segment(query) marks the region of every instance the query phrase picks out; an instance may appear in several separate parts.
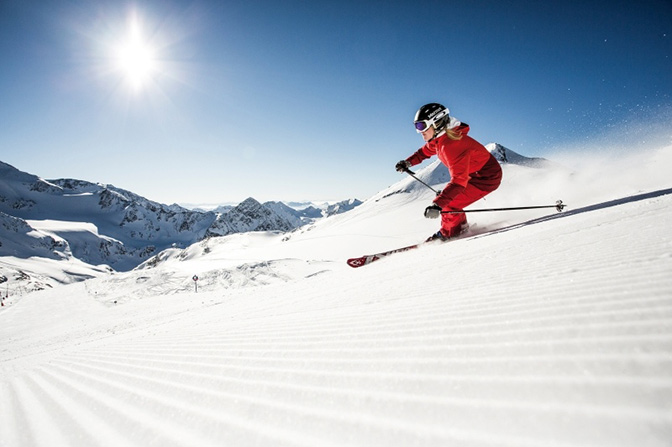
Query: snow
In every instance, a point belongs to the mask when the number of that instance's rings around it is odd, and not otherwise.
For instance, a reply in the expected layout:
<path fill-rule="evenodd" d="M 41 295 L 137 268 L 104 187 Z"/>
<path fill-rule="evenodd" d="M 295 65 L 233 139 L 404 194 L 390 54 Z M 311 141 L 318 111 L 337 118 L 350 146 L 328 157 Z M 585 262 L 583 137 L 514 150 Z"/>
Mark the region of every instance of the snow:
<path fill-rule="evenodd" d="M 290 233 L 248 233 L 204 240 L 185 249 L 169 249 L 136 269 L 7 299 L 0 311 L 0 446 L 66 445 L 291 446 L 672 446 L 672 275 L 672 189 L 665 169 L 672 164 L 672 146 L 638 155 L 638 174 L 625 159 L 594 165 L 585 161 L 585 171 L 506 165 L 501 188 L 471 208 L 553 204 L 560 198 L 569 206 L 562 214 L 549 210 L 471 214 L 470 237 L 395 255 L 359 269 L 350 269 L 345 258 L 416 243 L 436 230 L 438 223 L 421 216 L 433 193 L 407 177 L 354 209 Z M 433 178 L 436 166 L 430 165 L 417 175 Z M 193 275 L 200 277 L 196 293 Z"/>

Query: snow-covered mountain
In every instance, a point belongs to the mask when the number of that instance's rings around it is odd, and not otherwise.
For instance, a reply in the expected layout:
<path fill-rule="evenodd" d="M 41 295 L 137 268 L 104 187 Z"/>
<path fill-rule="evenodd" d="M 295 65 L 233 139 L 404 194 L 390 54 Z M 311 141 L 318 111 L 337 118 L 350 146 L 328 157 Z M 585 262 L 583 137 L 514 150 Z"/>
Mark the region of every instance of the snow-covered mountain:
<path fill-rule="evenodd" d="M 270 206 L 264 205 L 252 198 L 248 198 L 233 208 L 214 222 L 208 229 L 205 236 L 209 237 L 218 236 L 223 236 L 236 233 L 255 231 L 277 231 L 284 232 L 289 231 L 301 225 L 301 219 L 287 207 L 278 202 L 272 202 Z"/>
<path fill-rule="evenodd" d="M 349 211 L 353 209 L 362 204 L 362 202 L 356 199 L 351 199 L 353 200 L 342 201 L 328 206 L 324 213 L 326 216 L 330 216 L 338 214 Z"/>
<path fill-rule="evenodd" d="M 37 176 L 20 171 L 5 163 L 0 162 L 0 257 L 24 259 L 34 257 L 57 261 L 74 259 L 89 267 L 88 272 L 69 273 L 44 273 L 59 282 L 70 282 L 73 278 L 90 277 L 109 270 L 124 271 L 130 270 L 157 253 L 169 247 L 186 247 L 205 238 L 249 231 L 290 231 L 314 220 L 312 210 L 296 211 L 278 202 L 262 204 L 251 198 L 223 212 L 192 211 L 177 205 L 166 205 L 154 202 L 131 192 L 113 186 L 72 179 L 45 180 Z"/>
<path fill-rule="evenodd" d="M 128 270 L 144 260 L 155 251 L 163 249 L 175 244 L 186 246 L 202 238 L 208 228 L 216 219 L 215 213 L 198 213 L 187 210 L 176 205 L 168 206 L 153 202 L 131 192 L 112 186 L 71 179 L 47 180 L 20 171 L 4 163 L 0 163 L 0 212 L 23 221 L 24 234 L 41 239 L 48 237 L 57 238 L 66 251 L 76 258 L 92 265 L 106 264 L 118 270 Z M 2 247 L 1 256 L 26 256 L 25 252 L 15 247 L 10 251 L 8 247 Z M 2 226 L 2 240 L 13 240 L 11 227 Z"/>
<path fill-rule="evenodd" d="M 554 163 L 544 158 L 534 157 L 531 158 L 523 156 L 505 147 L 498 143 L 492 143 L 485 146 L 495 157 L 501 164 L 511 164 L 535 168 L 556 167 Z"/>

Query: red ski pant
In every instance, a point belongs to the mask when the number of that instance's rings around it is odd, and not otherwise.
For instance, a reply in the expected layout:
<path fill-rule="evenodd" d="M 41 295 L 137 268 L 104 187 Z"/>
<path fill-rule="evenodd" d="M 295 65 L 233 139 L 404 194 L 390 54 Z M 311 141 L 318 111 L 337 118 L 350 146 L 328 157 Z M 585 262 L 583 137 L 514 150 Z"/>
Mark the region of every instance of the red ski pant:
<path fill-rule="evenodd" d="M 444 207 L 444 211 L 460 211 L 467 206 L 477 201 L 496 189 L 499 185 L 492 187 L 488 190 L 482 190 L 469 183 L 462 192 L 452 199 L 448 205 Z M 441 214 L 442 220 L 441 230 L 442 235 L 447 238 L 453 237 L 459 234 L 461 225 L 467 222 L 465 213 L 445 213 Z"/>

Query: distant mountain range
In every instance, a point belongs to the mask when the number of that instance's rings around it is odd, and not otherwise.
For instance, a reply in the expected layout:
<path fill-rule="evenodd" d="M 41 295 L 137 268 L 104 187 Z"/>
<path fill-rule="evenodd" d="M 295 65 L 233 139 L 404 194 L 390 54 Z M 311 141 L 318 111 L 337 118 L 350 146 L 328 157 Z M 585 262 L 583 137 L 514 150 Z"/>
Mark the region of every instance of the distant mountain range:
<path fill-rule="evenodd" d="M 251 197 L 236 206 L 223 208 L 215 211 L 194 211 L 175 205 L 166 205 L 152 201 L 126 190 L 109 185 L 73 179 L 46 180 L 34 175 L 23 172 L 5 163 L 0 162 L 0 257 L 66 259 L 72 257 L 94 266 L 104 265 L 119 271 L 130 270 L 157 252 L 170 247 L 185 247 L 206 238 L 250 231 L 273 231 L 288 232 L 314 220 L 351 209 L 362 202 L 355 200 L 346 200 L 323 209 L 309 206 L 300 210 L 294 209 L 280 202 L 260 203 Z"/>

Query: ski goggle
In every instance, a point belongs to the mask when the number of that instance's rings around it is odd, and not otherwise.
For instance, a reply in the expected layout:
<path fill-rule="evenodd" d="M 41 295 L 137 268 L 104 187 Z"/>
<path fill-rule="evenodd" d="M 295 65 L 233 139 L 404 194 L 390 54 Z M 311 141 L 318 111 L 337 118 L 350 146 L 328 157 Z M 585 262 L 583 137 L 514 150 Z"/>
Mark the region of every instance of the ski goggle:
<path fill-rule="evenodd" d="M 426 132 L 429 128 L 434 122 L 433 120 L 423 120 L 421 121 L 415 121 L 414 124 L 415 128 L 418 133 Z"/>
<path fill-rule="evenodd" d="M 432 125 L 443 118 L 448 115 L 447 111 L 443 110 L 435 115 L 432 119 L 426 120 L 422 120 L 414 121 L 414 125 L 417 132 L 420 133 L 427 131 Z"/>

